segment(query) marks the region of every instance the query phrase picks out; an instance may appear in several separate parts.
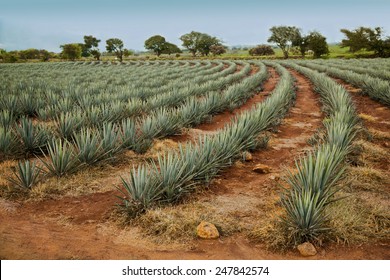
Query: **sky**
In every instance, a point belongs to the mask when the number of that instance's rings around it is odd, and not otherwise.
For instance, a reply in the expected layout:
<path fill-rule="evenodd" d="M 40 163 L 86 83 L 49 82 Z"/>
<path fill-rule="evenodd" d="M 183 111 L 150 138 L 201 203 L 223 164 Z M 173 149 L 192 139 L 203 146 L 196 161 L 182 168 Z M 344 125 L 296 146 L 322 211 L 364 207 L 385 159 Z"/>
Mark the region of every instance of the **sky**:
<path fill-rule="evenodd" d="M 379 26 L 384 28 L 386 36 L 390 36 L 390 0 L 324 0 L 320 1 L 308 0 L 193 0 L 189 1 L 169 0 L 67 0 L 0 0 L 0 48 L 8 50 L 18 50 L 30 48 L 45 49 L 59 53 L 61 44 L 83 42 L 83 35 L 92 35 L 101 40 L 100 49 L 105 51 L 105 40 L 112 38 L 119 38 L 123 40 L 125 48 L 142 51 L 146 39 L 154 35 L 162 35 L 171 43 L 181 45 L 180 36 L 191 31 L 197 31 L 219 37 L 227 46 L 254 45 L 266 43 L 272 26 L 289 25 L 300 27 L 304 34 L 314 30 L 322 33 L 327 39 L 328 43 L 341 41 L 344 35 L 340 32 L 341 28 L 353 29 L 361 26 L 374 27 Z"/>

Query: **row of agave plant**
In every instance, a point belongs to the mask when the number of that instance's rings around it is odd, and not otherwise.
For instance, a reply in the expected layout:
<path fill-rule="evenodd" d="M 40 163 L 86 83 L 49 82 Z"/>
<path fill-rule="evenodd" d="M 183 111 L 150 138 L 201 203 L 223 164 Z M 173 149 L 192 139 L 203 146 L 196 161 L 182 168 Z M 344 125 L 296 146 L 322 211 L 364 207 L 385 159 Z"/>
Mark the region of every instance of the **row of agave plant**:
<path fill-rule="evenodd" d="M 253 94 L 253 90 L 267 78 L 266 68 L 262 64 L 261 71 L 237 84 L 230 87 L 222 94 L 218 92 L 211 92 L 201 99 L 193 97 L 181 106 L 175 109 L 165 108 L 157 111 L 144 118 L 137 121 L 133 119 L 124 119 L 118 125 L 111 122 L 104 122 L 100 130 L 82 127 L 76 132 L 72 132 L 75 126 L 79 125 L 75 116 L 64 115 L 73 121 L 67 121 L 67 125 L 61 128 L 63 133 L 67 131 L 66 137 L 58 138 L 47 130 L 34 126 L 31 119 L 23 118 L 14 135 L 11 130 L 0 132 L 0 151 L 12 154 L 17 153 L 17 148 L 22 148 L 22 152 L 27 155 L 33 154 L 45 156 L 41 160 L 45 168 L 46 172 L 58 177 L 72 173 L 80 169 L 84 166 L 93 165 L 103 161 L 112 159 L 120 152 L 125 149 L 132 149 L 140 153 L 145 152 L 153 142 L 153 138 L 161 138 L 176 133 L 185 126 L 190 126 L 202 122 L 213 114 L 224 110 L 228 108 L 232 109 L 240 105 Z M 28 162 L 19 162 L 16 178 L 21 178 L 18 185 L 29 189 L 33 184 L 26 176 L 40 172 L 40 168 Z M 31 176 L 35 180 L 38 176 Z M 35 172 L 29 169 L 33 168 Z"/>
<path fill-rule="evenodd" d="M 315 150 L 295 161 L 296 172 L 287 171 L 286 181 L 291 188 L 285 190 L 281 197 L 281 203 L 285 210 L 283 222 L 286 226 L 290 240 L 295 244 L 299 244 L 305 241 L 314 241 L 319 239 L 321 235 L 330 230 L 326 213 L 327 206 L 335 200 L 335 195 L 340 189 L 339 183 L 345 172 L 347 155 L 351 152 L 351 145 L 357 133 L 358 118 L 351 97 L 343 87 L 324 74 L 298 65 L 294 62 L 286 62 L 282 64 L 293 68 L 309 78 L 314 85 L 316 90 L 320 94 L 324 111 L 327 116 L 324 120 L 325 137 Z"/>
<path fill-rule="evenodd" d="M 365 94 L 369 95 L 372 99 L 376 100 L 390 107 L 390 83 L 389 81 L 374 77 L 367 74 L 360 74 L 350 70 L 345 70 L 334 67 L 330 67 L 325 65 L 321 65 L 314 63 L 300 61 L 299 64 L 319 71 L 324 72 L 333 77 L 340 78 L 347 82 L 352 84 L 359 88 L 361 88 Z"/>
<path fill-rule="evenodd" d="M 219 79 L 205 86 L 200 85 L 197 89 L 190 90 L 185 94 L 174 93 L 166 94 L 166 99 L 177 103 L 178 108 L 170 108 L 163 102 L 154 110 L 144 117 L 133 119 L 128 118 L 142 113 L 142 107 L 145 113 L 145 105 L 133 103 L 121 104 L 117 102 L 115 107 L 102 106 L 104 115 L 98 106 L 93 110 L 83 112 L 79 110 L 71 112 L 62 112 L 54 121 L 54 129 L 55 135 L 42 125 L 34 125 L 31 120 L 24 118 L 20 119 L 18 125 L 14 125 L 15 121 L 13 114 L 9 111 L 5 110 L 0 113 L 0 154 L 10 155 L 23 154 L 27 155 L 40 153 L 41 149 L 55 136 L 70 140 L 83 128 L 88 127 L 104 130 L 104 123 L 117 123 L 120 129 L 116 127 L 115 131 L 122 131 L 124 135 L 123 140 L 127 149 L 133 149 L 137 152 L 142 153 L 148 149 L 154 138 L 159 138 L 176 133 L 182 128 L 197 124 L 205 120 L 211 115 L 233 106 L 239 106 L 238 101 L 244 97 L 236 92 L 243 88 L 253 89 L 253 81 L 258 79 L 258 75 L 230 87 L 222 94 L 216 91 L 210 91 L 202 100 L 198 97 L 209 90 L 216 89 L 225 83 L 229 84 L 243 78 L 250 70 L 249 63 L 243 71 L 227 77 Z M 260 74 L 263 78 L 267 75 L 264 68 Z M 187 97 L 192 94 L 196 96 Z"/>
<path fill-rule="evenodd" d="M 287 70 L 279 65 L 274 65 L 281 76 L 280 81 L 270 96 L 263 102 L 254 106 L 251 110 L 245 112 L 232 119 L 232 121 L 215 134 L 200 136 L 195 143 L 189 142 L 179 145 L 178 150 L 172 150 L 158 157 L 157 162 L 152 161 L 132 168 L 128 178 L 122 178 L 123 187 L 121 200 L 124 207 L 130 215 L 136 215 L 149 208 L 158 205 L 177 202 L 187 193 L 193 191 L 195 187 L 208 182 L 222 169 L 230 165 L 239 157 L 241 152 L 258 148 L 259 134 L 279 122 L 295 99 L 295 94 L 292 77 Z"/>
<path fill-rule="evenodd" d="M 329 66 L 344 70 L 348 70 L 361 74 L 367 74 L 373 77 L 376 77 L 385 80 L 390 80 L 390 69 L 387 69 L 383 67 L 381 68 L 376 68 L 372 67 L 374 66 L 373 62 L 369 63 L 360 62 L 356 62 L 354 63 L 350 61 L 338 60 L 334 59 L 332 60 L 314 61 L 314 63 L 317 63 L 324 66 Z"/>
<path fill-rule="evenodd" d="M 176 77 L 167 78 L 168 74 L 166 69 L 157 73 L 160 76 L 151 79 L 152 83 L 143 82 L 141 78 L 146 76 L 151 77 L 152 73 L 148 73 L 148 75 L 139 76 L 142 72 L 129 72 L 124 83 L 119 85 L 107 86 L 115 72 L 111 71 L 106 71 L 104 76 L 98 77 L 91 75 L 93 77 L 84 77 L 80 74 L 77 78 L 85 80 L 79 83 L 78 81 L 68 77 L 61 79 L 61 76 L 49 81 L 36 79 L 34 82 L 27 78 L 25 81 L 20 73 L 14 73 L 14 79 L 6 79 L 4 85 L 1 86 L 0 109 L 10 110 L 17 116 L 23 115 L 36 116 L 40 117 L 44 119 L 51 116 L 45 111 L 52 111 L 56 109 L 56 105 L 60 104 L 58 109 L 67 109 L 77 106 L 83 108 L 100 105 L 102 103 L 108 103 L 136 101 L 138 100 L 143 101 L 161 94 L 161 92 L 168 92 L 174 90 L 182 90 L 188 87 L 189 84 L 206 82 L 208 78 L 218 78 L 231 73 L 235 71 L 235 64 L 231 65 L 228 71 L 217 71 L 223 67 L 222 63 L 219 67 L 215 67 L 199 72 L 191 68 L 181 69 L 175 69 Z M 131 77 L 135 78 L 134 82 Z"/>

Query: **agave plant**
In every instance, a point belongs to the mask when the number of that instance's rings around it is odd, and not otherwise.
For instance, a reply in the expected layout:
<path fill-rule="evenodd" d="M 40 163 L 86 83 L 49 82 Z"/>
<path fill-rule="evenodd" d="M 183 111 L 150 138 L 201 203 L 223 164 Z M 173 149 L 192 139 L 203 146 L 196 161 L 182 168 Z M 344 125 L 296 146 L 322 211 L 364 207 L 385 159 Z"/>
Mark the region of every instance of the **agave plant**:
<path fill-rule="evenodd" d="M 179 158 L 175 152 L 169 152 L 163 156 L 158 156 L 158 167 L 153 161 L 152 166 L 153 174 L 156 174 L 156 179 L 158 180 L 160 189 L 163 194 L 163 200 L 170 203 L 176 202 L 179 199 L 186 193 L 189 191 L 192 185 L 190 183 L 194 176 L 194 174 L 187 166 L 191 163 Z"/>
<path fill-rule="evenodd" d="M 88 128 L 84 129 L 81 129 L 81 131 L 74 133 L 74 139 L 76 147 L 77 154 L 79 161 L 86 164 L 91 165 L 95 164 L 105 158 L 105 154 L 102 149 L 102 142 L 99 133 L 95 130 Z"/>
<path fill-rule="evenodd" d="M 61 138 L 69 139 L 73 136 L 74 132 L 79 130 L 84 122 L 84 117 L 79 110 L 75 112 L 61 112 L 61 114 L 55 119 L 55 123 L 56 129 Z"/>
<path fill-rule="evenodd" d="M 27 118 L 23 117 L 20 121 L 20 125 L 16 127 L 17 136 L 22 145 L 22 149 L 26 154 L 33 153 L 33 154 L 40 153 L 45 146 L 48 141 L 50 137 L 49 133 L 42 127 L 38 126 L 34 126 L 31 120 Z"/>
<path fill-rule="evenodd" d="M 41 159 L 42 162 L 46 167 L 50 173 L 58 177 L 65 176 L 63 175 L 74 173 L 80 166 L 80 162 L 75 154 L 73 146 L 65 140 L 57 139 L 58 140 L 53 140 L 49 143 L 47 148 L 48 152 L 48 160 L 46 161 Z"/>
<path fill-rule="evenodd" d="M 0 127 L 0 154 L 7 155 L 12 155 L 15 151 L 17 148 L 17 138 L 15 134 L 13 129 L 8 129 L 1 126 Z"/>
<path fill-rule="evenodd" d="M 35 184 L 38 180 L 38 178 L 41 172 L 40 168 L 36 166 L 35 162 L 25 161 L 21 162 L 20 160 L 17 165 L 16 169 L 14 172 L 14 177 L 9 177 L 8 180 L 17 187 L 23 189 L 30 190 Z"/>
<path fill-rule="evenodd" d="M 154 174 L 150 172 L 149 165 L 145 164 L 146 165 L 141 165 L 136 168 L 134 168 L 130 171 L 130 175 L 128 179 L 121 177 L 121 179 L 124 190 L 120 190 L 124 197 L 119 197 L 122 201 L 124 207 L 132 211 L 135 208 L 138 212 L 146 209 L 158 201 L 162 194 L 162 190 L 159 186 L 158 182 Z"/>
<path fill-rule="evenodd" d="M 15 121 L 15 117 L 13 112 L 8 110 L 4 110 L 0 111 L 0 127 L 2 127 L 6 129 L 8 129 L 13 126 L 13 125 Z"/>
<path fill-rule="evenodd" d="M 304 242 L 318 239 L 320 235 L 330 230 L 330 229 L 327 225 L 328 220 L 326 214 L 324 213 L 325 207 L 331 197 L 327 192 L 322 194 L 318 193 L 313 193 L 312 190 L 304 190 L 301 192 L 293 189 L 285 193 L 281 198 L 281 203 L 286 211 L 286 215 L 282 217 L 282 221 L 286 227 L 294 244 L 299 244 Z"/>
<path fill-rule="evenodd" d="M 113 158 L 121 149 L 122 148 L 118 140 L 119 140 L 119 135 L 118 131 L 116 127 L 113 123 L 107 122 L 109 123 L 104 123 L 101 132 L 102 145 L 101 146 L 103 153 L 109 158 Z"/>

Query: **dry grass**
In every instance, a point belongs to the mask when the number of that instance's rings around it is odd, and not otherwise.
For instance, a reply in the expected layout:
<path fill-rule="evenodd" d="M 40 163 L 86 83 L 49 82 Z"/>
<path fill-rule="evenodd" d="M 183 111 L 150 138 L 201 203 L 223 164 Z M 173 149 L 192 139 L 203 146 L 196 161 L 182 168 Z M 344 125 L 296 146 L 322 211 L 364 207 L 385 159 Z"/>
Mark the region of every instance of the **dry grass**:
<path fill-rule="evenodd" d="M 358 140 L 360 141 L 356 141 L 355 145 L 359 147 L 362 151 L 360 155 L 360 162 L 366 165 L 368 162 L 368 164 L 378 162 L 385 160 L 389 160 L 387 159 L 390 158 L 390 152 L 388 151 L 384 148 L 378 145 L 376 145 L 371 142 L 366 141 L 362 140 Z"/>
<path fill-rule="evenodd" d="M 365 121 L 372 122 L 376 122 L 377 120 L 377 118 L 373 116 L 367 114 L 361 113 L 357 116 L 359 116 L 359 118 Z"/>
<path fill-rule="evenodd" d="M 169 207 L 152 209 L 147 211 L 144 215 L 142 215 L 135 220 L 133 224 L 140 226 L 145 234 L 156 238 L 153 238 L 155 242 L 162 243 L 174 243 L 178 242 L 183 243 L 187 242 L 196 238 L 196 228 L 202 220 L 214 223 L 222 236 L 227 236 L 232 234 L 241 230 L 240 224 L 238 220 L 229 215 L 223 215 L 211 207 L 203 205 L 200 203 L 194 202 L 192 203 Z"/>
<path fill-rule="evenodd" d="M 390 140 L 390 132 L 387 132 L 378 130 L 371 128 L 368 130 L 374 139 L 382 141 L 386 141 Z"/>

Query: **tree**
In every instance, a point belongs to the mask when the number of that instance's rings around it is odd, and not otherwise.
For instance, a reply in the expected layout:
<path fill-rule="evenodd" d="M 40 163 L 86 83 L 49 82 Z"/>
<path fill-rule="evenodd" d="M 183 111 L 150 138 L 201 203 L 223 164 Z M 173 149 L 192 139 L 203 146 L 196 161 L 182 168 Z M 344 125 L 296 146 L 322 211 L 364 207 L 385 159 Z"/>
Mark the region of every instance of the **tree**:
<path fill-rule="evenodd" d="M 77 59 L 81 57 L 82 49 L 79 43 L 72 43 L 70 44 L 61 45 L 60 48 L 62 48 L 61 57 L 65 59 L 72 60 L 73 60 Z"/>
<path fill-rule="evenodd" d="M 192 31 L 191 33 L 185 34 L 180 37 L 180 40 L 182 40 L 182 45 L 186 48 L 191 52 L 193 56 L 196 56 L 196 53 L 199 52 L 203 55 L 207 56 L 210 52 L 210 48 L 213 46 L 222 45 L 221 41 L 215 37 L 208 35 L 208 34 Z"/>
<path fill-rule="evenodd" d="M 107 40 L 106 41 L 106 50 L 110 53 L 114 53 L 118 59 L 122 62 L 123 58 L 123 54 L 124 50 L 123 48 L 124 46 L 123 41 L 117 38 L 111 38 Z"/>
<path fill-rule="evenodd" d="M 100 59 L 101 54 L 98 48 L 98 46 L 101 40 L 91 35 L 85 35 L 84 38 L 84 44 L 80 44 L 82 45 L 82 55 L 83 57 L 87 57 L 91 55 L 97 60 L 101 60 Z"/>
<path fill-rule="evenodd" d="M 216 46 L 220 46 L 222 45 L 220 40 L 215 37 L 203 33 L 200 37 L 199 41 L 198 42 L 197 50 L 203 55 L 207 57 L 211 50 L 211 47 Z"/>
<path fill-rule="evenodd" d="M 307 48 L 313 51 L 313 57 L 316 58 L 320 58 L 322 54 L 323 55 L 325 54 L 329 54 L 328 43 L 327 45 L 326 39 L 323 35 L 318 32 L 314 31 L 309 33 L 309 35 L 305 36 L 305 42 L 307 42 Z"/>
<path fill-rule="evenodd" d="M 259 45 L 254 48 L 252 48 L 249 50 L 249 54 L 252 56 L 263 56 L 274 55 L 275 53 L 272 47 L 268 45 Z"/>
<path fill-rule="evenodd" d="M 226 53 L 226 47 L 222 45 L 214 45 L 210 47 L 210 51 L 214 56 L 221 55 L 225 53 Z"/>
<path fill-rule="evenodd" d="M 373 29 L 366 27 L 360 27 L 353 30 L 342 29 L 340 30 L 347 38 L 342 40 L 341 47 L 349 47 L 349 52 L 356 52 L 360 50 L 365 49 L 369 51 L 374 51 L 375 54 L 382 57 L 390 56 L 390 37 L 383 38 L 383 30 L 380 26 Z"/>
<path fill-rule="evenodd" d="M 182 46 L 189 50 L 190 54 L 191 52 L 193 56 L 196 56 L 196 52 L 198 51 L 199 47 L 199 42 L 202 36 L 202 33 L 194 31 L 190 32 L 192 33 L 185 34 L 180 37 L 180 39 L 183 43 L 182 42 Z"/>
<path fill-rule="evenodd" d="M 268 42 L 273 43 L 275 43 L 282 51 L 285 59 L 287 59 L 288 58 L 289 50 L 291 46 L 293 41 L 295 41 L 298 36 L 300 36 L 300 32 L 298 28 L 293 26 L 275 26 L 269 29 L 272 33 L 272 35 L 268 38 Z"/>
<path fill-rule="evenodd" d="M 166 42 L 165 47 L 163 51 L 163 54 L 167 54 L 170 55 L 176 53 L 182 53 L 182 52 L 178 46 L 172 43 Z"/>
<path fill-rule="evenodd" d="M 292 47 L 294 47 L 298 49 L 300 53 L 303 58 L 305 57 L 305 54 L 308 49 L 308 40 L 307 36 L 303 36 L 299 33 L 293 40 L 292 43 Z"/>
<path fill-rule="evenodd" d="M 165 38 L 159 35 L 155 35 L 146 40 L 144 45 L 146 49 L 153 51 L 157 56 L 160 56 L 162 54 L 166 47 L 166 42 Z"/>
<path fill-rule="evenodd" d="M 354 30 L 343 29 L 339 30 L 348 38 L 342 40 L 341 43 L 341 47 L 349 47 L 349 51 L 352 52 L 356 52 L 362 49 L 368 49 L 369 47 L 370 28 L 362 27 L 360 27 Z"/>
<path fill-rule="evenodd" d="M 123 51 L 123 55 L 126 57 L 127 57 L 134 54 L 134 51 L 128 49 L 124 49 Z"/>
<path fill-rule="evenodd" d="M 99 61 L 101 56 L 101 51 L 100 53 L 99 49 L 93 49 L 89 51 L 90 54 L 98 61 Z"/>

